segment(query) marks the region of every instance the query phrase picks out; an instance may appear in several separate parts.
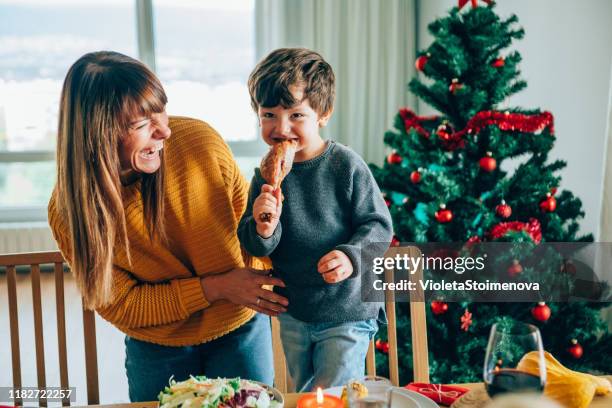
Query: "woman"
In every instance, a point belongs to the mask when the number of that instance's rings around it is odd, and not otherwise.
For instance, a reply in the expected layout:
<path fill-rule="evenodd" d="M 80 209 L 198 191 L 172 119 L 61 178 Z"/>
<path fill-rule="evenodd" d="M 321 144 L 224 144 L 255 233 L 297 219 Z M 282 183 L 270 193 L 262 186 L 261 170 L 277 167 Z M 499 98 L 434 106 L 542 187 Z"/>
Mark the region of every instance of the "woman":
<path fill-rule="evenodd" d="M 141 62 L 114 52 L 95 52 L 83 56 L 70 68 L 62 89 L 57 150 L 58 181 L 49 204 L 49 221 L 59 247 L 70 265 L 87 308 L 92 308 L 126 334 L 126 370 L 131 401 L 154 400 L 173 374 L 178 381 L 193 375 L 248 378 L 271 384 L 273 379 L 270 325 L 266 315 L 276 315 L 285 310 L 287 300 L 265 289 L 261 285 L 283 285 L 282 281 L 268 276 L 264 271 L 245 267 L 236 233 L 238 222 L 245 207 L 248 187 L 226 145 L 217 133 L 204 122 L 182 117 L 168 118 L 165 109 L 167 99 L 159 80 Z"/>

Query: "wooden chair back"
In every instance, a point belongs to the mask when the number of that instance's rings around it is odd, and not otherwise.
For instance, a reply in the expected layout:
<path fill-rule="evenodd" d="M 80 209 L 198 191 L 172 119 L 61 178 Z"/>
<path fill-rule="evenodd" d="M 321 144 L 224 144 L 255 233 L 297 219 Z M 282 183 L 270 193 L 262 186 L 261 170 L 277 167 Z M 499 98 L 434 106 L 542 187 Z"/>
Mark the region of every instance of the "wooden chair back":
<path fill-rule="evenodd" d="M 22 266 L 26 266 L 30 268 L 32 288 L 37 376 L 37 387 L 42 390 L 47 386 L 46 381 L 41 293 L 40 265 L 53 265 L 55 281 L 55 289 L 60 385 L 62 389 L 69 389 L 66 338 L 66 327 L 64 293 L 64 261 L 60 251 L 15 254 L 0 255 L 0 267 L 6 267 L 7 280 L 11 346 L 13 387 L 17 389 L 22 388 L 19 330 L 19 316 L 17 299 L 16 268 Z M 88 404 L 99 404 L 99 394 L 97 356 L 94 312 L 83 309 L 83 324 L 84 332 L 87 396 Z M 47 400 L 42 398 L 38 401 L 40 406 L 47 406 Z M 70 400 L 64 399 L 61 406 L 70 406 Z M 23 401 L 15 400 L 15 405 L 23 405 Z"/>
<path fill-rule="evenodd" d="M 429 368 L 426 317 L 426 312 L 423 292 L 419 284 L 416 290 L 410 292 L 410 310 L 413 368 L 414 381 L 429 383 Z M 387 336 L 389 344 L 388 360 L 389 364 L 389 378 L 394 386 L 399 386 L 399 365 L 397 343 L 396 305 L 393 291 L 386 291 L 385 296 L 385 307 L 388 321 L 387 330 Z M 280 328 L 277 318 L 272 318 L 272 334 L 275 375 L 275 385 L 281 392 L 285 393 L 292 390 L 291 382 L 286 367 L 286 362 L 280 338 Z M 397 254 L 406 254 L 414 260 L 422 255 L 418 247 L 405 247 L 403 248 L 391 248 L 386 252 L 386 257 L 393 257 Z M 366 359 L 366 374 L 371 375 L 376 375 L 375 346 L 374 340 L 371 340 Z M 422 267 L 415 272 L 412 279 L 416 281 L 421 280 L 423 276 Z M 385 270 L 385 281 L 393 283 L 393 271 Z M 398 303 L 398 307 L 407 306 L 403 303 Z"/>

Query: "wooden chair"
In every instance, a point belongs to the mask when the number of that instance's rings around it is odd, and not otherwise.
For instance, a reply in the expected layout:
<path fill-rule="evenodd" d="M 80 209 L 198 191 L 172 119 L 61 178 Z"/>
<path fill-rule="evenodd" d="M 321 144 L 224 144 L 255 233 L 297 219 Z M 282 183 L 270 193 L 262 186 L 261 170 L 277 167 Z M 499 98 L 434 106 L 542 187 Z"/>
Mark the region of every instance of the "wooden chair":
<path fill-rule="evenodd" d="M 427 335 L 426 314 L 423 290 L 417 285 L 418 290 L 410 292 L 410 307 L 414 381 L 429 383 L 429 369 Z M 393 292 L 387 291 L 385 295 L 385 306 L 388 320 L 387 331 L 389 346 L 389 377 L 394 386 L 399 386 L 399 366 L 397 344 L 396 321 L 396 306 Z M 281 392 L 285 393 L 291 390 L 291 380 L 287 372 L 285 358 L 280 339 L 278 319 L 272 318 L 272 334 L 275 374 L 275 385 Z M 386 252 L 386 257 L 393 257 L 397 254 L 406 254 L 413 259 L 422 256 L 420 251 L 416 246 L 406 248 L 391 248 Z M 375 350 L 375 345 L 372 339 L 366 358 L 366 371 L 368 375 L 376 375 Z M 393 282 L 393 271 L 386 270 L 384 279 L 388 282 Z M 413 280 L 421 280 L 424 274 L 421 267 L 413 276 Z M 398 303 L 399 307 L 408 306 L 403 303 Z"/>
<path fill-rule="evenodd" d="M 41 297 L 40 266 L 50 264 L 54 267 L 58 348 L 60 376 L 60 385 L 62 389 L 69 389 L 66 340 L 66 326 L 64 296 L 64 261 L 60 251 L 0 255 L 0 267 L 6 267 L 9 310 L 12 362 L 13 388 L 22 388 L 19 331 L 19 316 L 17 304 L 16 267 L 21 266 L 29 266 L 31 275 L 35 338 L 35 346 L 38 389 L 46 389 L 46 381 Z M 83 309 L 83 319 L 87 392 L 88 404 L 99 404 L 99 397 L 97 355 L 94 312 Z M 47 406 L 46 399 L 39 399 L 40 406 Z M 66 399 L 62 401 L 62 406 L 70 406 L 70 401 Z M 23 405 L 22 400 L 15 400 L 16 404 Z"/>

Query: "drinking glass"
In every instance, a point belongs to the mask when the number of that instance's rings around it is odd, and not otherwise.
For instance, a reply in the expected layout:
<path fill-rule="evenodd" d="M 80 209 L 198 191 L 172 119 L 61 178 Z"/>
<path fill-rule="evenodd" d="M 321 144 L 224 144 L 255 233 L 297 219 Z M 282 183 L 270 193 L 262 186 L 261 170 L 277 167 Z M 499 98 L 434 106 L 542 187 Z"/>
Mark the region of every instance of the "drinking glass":
<path fill-rule="evenodd" d="M 390 381 L 386 378 L 378 376 L 367 376 L 356 380 L 351 380 L 347 386 L 347 397 L 350 408 L 390 408 L 395 390 Z M 360 384 L 366 387 L 368 391 L 368 395 L 364 397 L 359 395 L 359 390 L 351 386 L 351 384 Z"/>
<path fill-rule="evenodd" d="M 525 323 L 509 320 L 504 320 L 492 326 L 486 351 L 483 376 L 486 390 L 490 397 L 503 393 L 514 392 L 527 392 L 542 393 L 546 382 L 546 368 L 541 335 L 537 327 Z M 538 366 L 538 374 L 521 371 L 516 368 L 520 360 L 528 353 L 534 356 Z"/>

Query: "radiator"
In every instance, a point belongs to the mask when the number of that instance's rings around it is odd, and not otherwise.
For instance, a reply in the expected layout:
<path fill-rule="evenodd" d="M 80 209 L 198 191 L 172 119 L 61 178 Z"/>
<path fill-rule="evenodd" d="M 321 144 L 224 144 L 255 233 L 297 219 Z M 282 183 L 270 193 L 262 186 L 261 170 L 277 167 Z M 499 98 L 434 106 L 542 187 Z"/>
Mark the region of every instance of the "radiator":
<path fill-rule="evenodd" d="M 50 251 L 57 250 L 57 246 L 53 238 L 50 228 L 46 222 L 31 222 L 27 223 L 0 223 L 0 254 L 45 251 Z"/>

